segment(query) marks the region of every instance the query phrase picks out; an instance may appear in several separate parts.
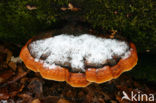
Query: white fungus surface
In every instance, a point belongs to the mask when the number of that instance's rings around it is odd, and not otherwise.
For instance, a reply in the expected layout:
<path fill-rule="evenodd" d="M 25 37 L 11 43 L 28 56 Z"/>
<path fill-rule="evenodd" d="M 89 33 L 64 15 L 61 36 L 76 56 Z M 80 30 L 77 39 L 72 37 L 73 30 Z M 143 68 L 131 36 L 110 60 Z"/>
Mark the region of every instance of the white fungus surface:
<path fill-rule="evenodd" d="M 126 42 L 117 40 L 115 39 L 102 38 L 87 34 L 84 34 L 79 36 L 75 36 L 63 34 L 61 35 L 55 36 L 53 37 L 40 40 L 34 41 L 30 44 L 29 45 L 29 49 L 31 54 L 35 57 L 35 61 L 38 61 L 44 63 L 44 67 L 49 67 L 49 69 L 55 68 L 56 64 L 60 64 L 64 66 L 69 66 L 76 71 L 85 71 L 85 63 L 97 65 L 97 66 L 102 64 L 107 64 L 107 61 L 113 59 L 114 56 L 118 56 L 116 57 L 124 59 L 127 58 L 130 54 L 130 52 L 129 47 Z"/>

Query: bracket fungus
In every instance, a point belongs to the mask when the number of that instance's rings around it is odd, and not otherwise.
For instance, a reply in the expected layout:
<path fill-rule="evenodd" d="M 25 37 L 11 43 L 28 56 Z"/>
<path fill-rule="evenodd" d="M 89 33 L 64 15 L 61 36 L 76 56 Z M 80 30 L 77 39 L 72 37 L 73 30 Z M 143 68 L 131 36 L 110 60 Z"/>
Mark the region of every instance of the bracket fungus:
<path fill-rule="evenodd" d="M 124 40 L 113 39 L 101 37 L 97 37 L 92 35 L 87 34 L 83 34 L 78 36 L 63 34 L 61 35 L 55 36 L 42 39 L 30 39 L 22 49 L 20 53 L 20 57 L 23 61 L 27 68 L 35 72 L 40 72 L 41 76 L 46 79 L 60 81 L 65 81 L 69 84 L 74 87 L 85 87 L 91 83 L 93 82 L 96 83 L 103 83 L 107 81 L 111 80 L 120 76 L 123 72 L 131 70 L 137 63 L 138 58 L 136 48 L 134 44 L 130 42 L 127 42 Z"/>

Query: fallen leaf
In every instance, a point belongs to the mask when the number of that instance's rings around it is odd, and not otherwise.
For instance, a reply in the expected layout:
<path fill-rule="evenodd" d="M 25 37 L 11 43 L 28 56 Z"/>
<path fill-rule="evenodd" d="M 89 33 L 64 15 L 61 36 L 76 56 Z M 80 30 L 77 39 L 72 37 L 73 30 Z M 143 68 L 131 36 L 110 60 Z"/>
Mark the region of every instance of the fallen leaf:
<path fill-rule="evenodd" d="M 39 99 L 35 99 L 30 103 L 41 103 Z"/>
<path fill-rule="evenodd" d="M 62 98 L 60 99 L 59 99 L 57 103 L 71 103 L 67 100 Z"/>
<path fill-rule="evenodd" d="M 5 71 L 0 73 L 0 83 L 2 83 L 9 79 L 10 77 L 14 75 L 14 72 L 11 70 L 7 70 Z"/>
<path fill-rule="evenodd" d="M 68 6 L 71 10 L 72 9 L 75 7 L 70 3 L 69 2 Z"/>
<path fill-rule="evenodd" d="M 74 4 L 69 3 L 68 6 L 68 8 L 62 7 L 61 10 L 64 11 L 69 10 L 73 11 L 77 11 L 81 9 L 79 8 L 77 8 L 72 5 Z"/>
<path fill-rule="evenodd" d="M 10 68 L 14 71 L 16 71 L 17 66 L 16 63 L 12 62 L 8 62 L 10 63 L 8 64 Z"/>
<path fill-rule="evenodd" d="M 26 8 L 29 10 L 34 10 L 38 8 L 35 6 L 26 5 Z"/>
<path fill-rule="evenodd" d="M 61 10 L 64 11 L 65 11 L 69 8 L 62 7 Z"/>

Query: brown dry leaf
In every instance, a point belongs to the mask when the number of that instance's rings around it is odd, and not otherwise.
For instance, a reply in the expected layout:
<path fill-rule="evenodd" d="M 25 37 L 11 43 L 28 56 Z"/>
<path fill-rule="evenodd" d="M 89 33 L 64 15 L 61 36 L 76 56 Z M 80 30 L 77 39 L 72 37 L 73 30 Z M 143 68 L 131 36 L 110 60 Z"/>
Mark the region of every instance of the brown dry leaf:
<path fill-rule="evenodd" d="M 110 38 L 114 38 L 116 33 L 117 33 L 117 30 L 111 30 L 112 34 L 111 32 Z"/>
<path fill-rule="evenodd" d="M 8 71 L 1 72 L 0 75 L 0 83 L 4 82 L 10 78 L 10 77 L 14 75 L 14 72 L 10 70 L 6 70 Z"/>
<path fill-rule="evenodd" d="M 3 86 L 8 85 L 14 83 L 19 80 L 23 77 L 27 75 L 30 71 L 31 70 L 29 70 L 25 72 L 17 75 L 17 76 L 14 77 L 10 80 L 4 83 Z"/>
<path fill-rule="evenodd" d="M 26 67 L 22 65 L 18 65 L 17 70 L 18 71 L 18 75 L 19 75 L 25 72 L 24 67 Z"/>
<path fill-rule="evenodd" d="M 77 11 L 81 9 L 79 8 L 77 8 L 72 5 L 74 4 L 69 3 L 68 6 L 68 8 L 62 7 L 61 10 L 64 11 L 69 10 L 73 11 Z"/>
<path fill-rule="evenodd" d="M 12 84 L 14 85 L 10 85 L 3 87 L 0 88 L 0 100 L 3 99 L 7 99 L 15 97 L 18 93 L 22 91 L 24 87 L 24 85 L 18 86 L 18 84 Z"/>
<path fill-rule="evenodd" d="M 98 98 L 98 102 L 101 103 L 105 103 L 104 99 L 102 98 Z"/>
<path fill-rule="evenodd" d="M 12 62 L 8 62 L 10 63 L 8 64 L 10 68 L 14 71 L 16 71 L 17 66 L 16 63 Z"/>
<path fill-rule="evenodd" d="M 59 99 L 57 103 L 71 103 L 67 100 L 62 98 L 60 99 Z"/>
<path fill-rule="evenodd" d="M 111 100 L 110 103 L 117 103 L 117 101 Z"/>
<path fill-rule="evenodd" d="M 62 7 L 61 10 L 64 11 L 65 11 L 69 8 Z"/>
<path fill-rule="evenodd" d="M 75 7 L 70 3 L 69 2 L 68 6 L 71 10 L 72 9 Z"/>
<path fill-rule="evenodd" d="M 24 90 L 22 89 L 26 86 L 22 85 L 21 85 L 18 90 L 15 90 L 11 92 L 9 92 L 10 97 L 14 97 L 20 92 Z M 13 88 L 16 89 L 18 88 Z"/>
<path fill-rule="evenodd" d="M 22 98 L 22 103 L 31 103 L 32 99 L 32 97 L 28 94 L 24 93 L 22 94 L 18 94 L 18 97 Z"/>
<path fill-rule="evenodd" d="M 5 100 L 9 99 L 10 95 L 9 96 L 8 91 L 6 87 L 2 87 L 4 88 L 0 88 L 0 100 Z"/>
<path fill-rule="evenodd" d="M 21 77 L 20 83 L 22 84 L 26 84 L 26 83 L 29 79 L 26 77 L 22 78 Z"/>
<path fill-rule="evenodd" d="M 41 103 L 39 99 L 35 99 L 30 103 Z"/>
<path fill-rule="evenodd" d="M 9 97 L 9 94 L 5 93 L 0 93 L 0 100 L 5 100 L 9 99 L 10 95 Z"/>
<path fill-rule="evenodd" d="M 34 10 L 38 8 L 35 6 L 26 5 L 26 8 L 29 10 Z"/>

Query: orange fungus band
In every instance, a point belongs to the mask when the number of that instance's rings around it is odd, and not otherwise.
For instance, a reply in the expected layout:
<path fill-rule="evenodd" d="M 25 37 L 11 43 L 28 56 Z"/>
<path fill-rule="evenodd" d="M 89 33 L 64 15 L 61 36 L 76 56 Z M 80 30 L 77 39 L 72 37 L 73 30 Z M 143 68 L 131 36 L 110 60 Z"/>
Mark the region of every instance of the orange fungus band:
<path fill-rule="evenodd" d="M 20 57 L 28 69 L 29 69 L 35 72 L 40 72 L 41 76 L 46 79 L 58 81 L 65 81 L 69 84 L 74 87 L 85 87 L 91 83 L 91 82 L 98 83 L 103 83 L 110 80 L 114 79 L 120 76 L 123 72 L 131 70 L 137 63 L 138 60 L 136 48 L 134 44 L 133 43 L 129 43 L 130 49 L 131 47 L 130 53 L 131 53 L 129 57 L 124 59 L 120 59 L 118 63 L 116 65 L 112 66 L 105 66 L 101 68 L 87 68 L 85 72 L 86 73 L 75 73 L 71 72 L 66 68 L 59 66 L 58 66 L 53 69 L 49 69 L 43 66 L 43 63 L 39 62 L 36 62 L 34 58 L 31 55 L 29 51 L 28 46 L 32 41 L 32 39 L 30 39 L 22 49 L 20 53 Z"/>

